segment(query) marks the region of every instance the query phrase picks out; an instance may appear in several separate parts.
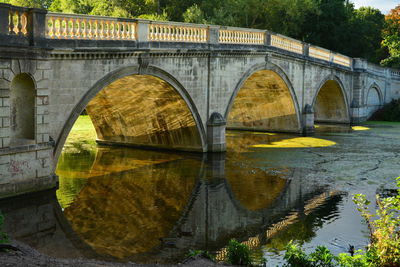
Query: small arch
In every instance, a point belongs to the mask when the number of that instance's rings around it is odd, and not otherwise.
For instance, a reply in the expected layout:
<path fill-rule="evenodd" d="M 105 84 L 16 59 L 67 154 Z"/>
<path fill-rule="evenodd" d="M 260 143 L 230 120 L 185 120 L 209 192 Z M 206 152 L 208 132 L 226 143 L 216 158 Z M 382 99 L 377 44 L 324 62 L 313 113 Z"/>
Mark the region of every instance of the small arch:
<path fill-rule="evenodd" d="M 383 102 L 383 96 L 379 86 L 374 82 L 369 88 L 367 94 L 366 100 L 367 110 L 367 119 L 371 117 L 373 113 L 379 109 L 382 106 Z"/>
<path fill-rule="evenodd" d="M 227 127 L 231 129 L 237 129 L 263 131 L 288 132 L 301 132 L 300 114 L 298 103 L 293 87 L 289 79 L 283 70 L 274 64 L 259 64 L 252 67 L 242 78 L 237 85 L 231 97 L 225 113 L 225 117 L 227 121 Z"/>
<path fill-rule="evenodd" d="M 16 74 L 11 83 L 10 97 L 11 115 L 10 123 L 11 135 L 10 145 L 14 146 L 35 143 L 35 102 L 36 98 L 35 83 L 32 77 L 26 73 Z"/>
<path fill-rule="evenodd" d="M 54 152 L 55 163 L 61 152 L 63 146 L 74 123 L 81 113 L 96 96 L 99 96 L 98 99 L 101 103 L 101 97 L 105 97 L 106 95 L 101 96 L 101 92 L 108 87 L 112 87 L 116 88 L 115 83 L 120 82 L 126 88 L 139 80 L 143 86 L 143 79 L 148 79 L 153 84 L 162 84 L 166 87 L 168 86 L 172 91 L 176 92 L 178 97 L 182 100 L 182 105 L 187 108 L 194 121 L 194 126 L 197 130 L 200 144 L 202 150 L 206 149 L 205 132 L 200 116 L 190 96 L 186 90 L 172 75 L 156 67 L 149 66 L 145 69 L 141 69 L 140 74 L 138 66 L 128 66 L 114 71 L 106 75 L 90 88 L 75 107 L 64 126 L 58 139 L 57 140 Z M 95 125 L 96 131 L 99 134 L 104 136 L 105 133 L 100 128 Z M 105 112 L 96 114 L 100 122 L 104 123 L 107 121 L 101 118 L 101 114 Z M 119 109 L 112 111 L 120 118 L 122 117 Z M 161 123 L 163 119 L 157 120 L 150 122 L 154 124 Z M 98 111 L 103 112 L 100 110 L 92 109 L 92 114 L 94 114 Z M 117 121 L 117 123 L 125 123 L 122 121 Z M 131 81 L 133 77 L 136 81 Z M 180 150 L 184 148 L 176 148 Z M 160 103 L 164 101 L 161 99 Z M 107 128 L 112 131 L 110 127 Z"/>
<path fill-rule="evenodd" d="M 350 121 L 349 107 L 347 97 L 344 88 L 343 84 L 339 78 L 335 76 L 331 75 L 322 81 L 318 88 L 317 92 L 314 97 L 313 106 L 315 117 L 315 122 L 338 123 L 349 123 Z"/>

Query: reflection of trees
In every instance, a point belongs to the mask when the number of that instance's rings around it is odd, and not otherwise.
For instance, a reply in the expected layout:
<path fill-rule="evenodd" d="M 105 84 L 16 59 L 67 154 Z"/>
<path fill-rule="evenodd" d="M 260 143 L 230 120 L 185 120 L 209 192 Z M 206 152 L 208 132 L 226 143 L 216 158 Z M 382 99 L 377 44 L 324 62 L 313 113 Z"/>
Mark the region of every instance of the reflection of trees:
<path fill-rule="evenodd" d="M 327 198 L 325 202 L 321 203 L 323 205 L 317 206 L 306 215 L 304 214 L 297 219 L 294 223 L 290 224 L 278 231 L 272 236 L 266 240 L 266 247 L 274 250 L 278 250 L 282 251 L 291 239 L 302 243 L 308 242 L 315 237 L 315 233 L 317 229 L 322 227 L 325 221 L 325 218 L 331 218 L 338 213 L 338 205 L 342 200 L 343 195 L 339 194 L 334 194 Z"/>

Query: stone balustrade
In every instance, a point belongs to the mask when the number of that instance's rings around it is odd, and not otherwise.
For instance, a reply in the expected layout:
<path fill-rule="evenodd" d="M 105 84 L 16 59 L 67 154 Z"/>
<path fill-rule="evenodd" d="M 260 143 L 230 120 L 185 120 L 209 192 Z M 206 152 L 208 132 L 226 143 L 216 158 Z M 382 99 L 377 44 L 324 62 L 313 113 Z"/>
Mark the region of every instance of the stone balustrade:
<path fill-rule="evenodd" d="M 400 78 L 400 70 L 393 70 L 393 68 L 390 72 L 392 77 L 393 76 Z"/>
<path fill-rule="evenodd" d="M 0 4 L 0 36 L 5 36 L 1 43 L 24 45 L 49 46 L 48 40 L 66 39 L 77 40 L 97 40 L 132 41 L 140 43 L 168 42 L 173 43 L 206 43 L 216 45 L 220 44 L 239 45 L 258 45 L 264 47 L 274 47 L 297 54 L 329 62 L 349 68 L 353 68 L 353 59 L 320 47 L 309 45 L 297 40 L 281 35 L 262 30 L 183 23 L 120 18 L 47 12 L 46 10 L 18 7 L 7 4 Z M 400 76 L 399 71 L 393 70 L 390 74 L 395 77 Z M 375 71 L 381 73 L 383 69 Z"/>
<path fill-rule="evenodd" d="M 11 35 L 22 35 L 26 36 L 28 33 L 28 10 L 29 9 L 12 6 L 11 5 L 8 14 L 8 33 Z"/>
<path fill-rule="evenodd" d="M 46 37 L 52 39 L 78 39 L 111 40 L 136 40 L 136 21 L 132 20 L 123 20 L 109 17 L 76 15 L 56 13 L 48 13 L 46 16 Z"/>
<path fill-rule="evenodd" d="M 352 62 L 351 58 L 343 55 L 337 54 L 333 54 L 333 63 L 348 67 L 351 67 L 352 63 Z"/>
<path fill-rule="evenodd" d="M 219 29 L 219 33 L 218 38 L 219 43 L 230 44 L 247 44 L 260 45 L 264 45 L 265 41 L 265 32 L 263 31 L 255 31 L 243 30 Z"/>
<path fill-rule="evenodd" d="M 302 42 L 285 36 L 279 35 L 271 35 L 271 46 L 276 47 L 281 49 L 299 54 L 303 54 L 303 44 Z"/>
<path fill-rule="evenodd" d="M 208 39 L 208 30 L 206 26 L 191 24 L 175 23 L 165 22 L 167 23 L 159 22 L 153 22 L 148 25 L 148 41 L 171 42 L 185 42 L 202 43 L 206 43 Z"/>
<path fill-rule="evenodd" d="M 310 46 L 309 49 L 309 56 L 315 58 L 327 61 L 330 61 L 331 59 L 331 53 L 329 50 L 318 47 L 312 46 Z"/>

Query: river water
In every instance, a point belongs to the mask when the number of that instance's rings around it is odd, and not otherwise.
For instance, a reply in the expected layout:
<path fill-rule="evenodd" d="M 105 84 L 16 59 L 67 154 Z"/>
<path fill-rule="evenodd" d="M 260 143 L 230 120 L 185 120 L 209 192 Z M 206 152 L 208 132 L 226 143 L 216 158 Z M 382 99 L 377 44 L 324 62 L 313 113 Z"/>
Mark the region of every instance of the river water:
<path fill-rule="evenodd" d="M 352 194 L 363 193 L 372 199 L 376 193 L 395 187 L 394 179 L 399 176 L 400 124 L 383 124 L 379 123 L 361 127 L 319 125 L 315 136 L 308 137 L 286 134 L 227 131 L 227 154 L 198 154 L 142 150 L 132 148 L 97 146 L 93 140 L 84 140 L 91 134 L 80 134 L 81 138 L 67 141 L 56 170 L 60 180 L 59 189 L 1 201 L 0 208 L 6 216 L 6 229 L 13 237 L 21 240 L 52 256 L 61 257 L 80 257 L 125 262 L 129 261 L 145 263 L 175 263 L 183 260 L 191 250 L 207 250 L 215 254 L 219 260 L 223 260 L 226 254 L 225 247 L 230 239 L 234 238 L 249 245 L 255 262 L 261 262 L 262 257 L 268 258 L 268 266 L 281 266 L 285 246 L 291 239 L 301 243 L 306 250 L 310 251 L 318 245 L 326 245 L 334 254 L 347 252 L 349 243 L 359 249 L 364 248 L 368 242 L 367 228 L 352 202 Z"/>

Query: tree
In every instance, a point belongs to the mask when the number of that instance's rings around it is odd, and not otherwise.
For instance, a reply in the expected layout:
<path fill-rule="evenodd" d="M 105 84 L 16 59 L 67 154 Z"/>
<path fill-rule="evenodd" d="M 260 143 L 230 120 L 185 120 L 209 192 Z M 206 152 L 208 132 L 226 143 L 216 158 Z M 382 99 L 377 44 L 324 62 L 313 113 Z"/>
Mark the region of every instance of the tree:
<path fill-rule="evenodd" d="M 387 48 L 389 53 L 389 57 L 381 62 L 383 65 L 391 67 L 400 68 L 400 4 L 397 7 L 391 10 L 389 14 L 385 18 L 386 24 L 385 28 L 383 32 L 383 38 L 382 45 Z"/>
<path fill-rule="evenodd" d="M 350 31 L 351 41 L 346 52 L 354 57 L 364 58 L 371 62 L 379 64 L 380 61 L 387 56 L 386 51 L 381 47 L 382 37 L 382 33 L 385 23 L 385 16 L 377 9 L 369 7 L 361 7 L 355 11 L 350 23 Z"/>
<path fill-rule="evenodd" d="M 50 5 L 52 1 L 53 0 L 0 0 L 0 2 L 5 3 L 11 4 L 17 6 L 27 7 L 34 8 L 48 8 Z"/>

